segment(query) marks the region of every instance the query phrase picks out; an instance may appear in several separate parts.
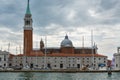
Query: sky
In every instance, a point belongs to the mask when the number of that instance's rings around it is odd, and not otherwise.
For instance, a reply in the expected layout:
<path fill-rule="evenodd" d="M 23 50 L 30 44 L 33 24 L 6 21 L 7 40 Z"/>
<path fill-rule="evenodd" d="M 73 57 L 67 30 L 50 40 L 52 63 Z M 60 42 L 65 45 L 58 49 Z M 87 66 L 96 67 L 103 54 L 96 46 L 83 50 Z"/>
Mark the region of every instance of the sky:
<path fill-rule="evenodd" d="M 33 22 L 33 40 L 34 48 L 39 48 L 39 42 L 41 39 L 45 40 L 45 36 L 47 36 L 47 47 L 60 47 L 60 44 L 66 34 L 70 37 L 69 38 L 72 42 L 74 47 L 82 47 L 82 38 L 84 35 L 84 46 L 87 47 L 91 47 L 91 29 L 93 32 L 93 40 L 97 45 L 98 49 L 98 53 L 101 54 L 108 56 L 108 59 L 112 59 L 113 55 L 113 54 L 117 52 L 117 47 L 119 47 L 120 45 L 120 0 L 30 0 L 30 9 L 32 14 Z M 27 0 L 0 0 L 0 49 L 3 50 L 7 50 L 8 52 L 8 46 L 10 42 L 10 46 L 9 51 L 14 54 L 17 54 L 22 53 L 23 43 L 23 36 L 24 18 L 26 10 L 27 4 Z"/>

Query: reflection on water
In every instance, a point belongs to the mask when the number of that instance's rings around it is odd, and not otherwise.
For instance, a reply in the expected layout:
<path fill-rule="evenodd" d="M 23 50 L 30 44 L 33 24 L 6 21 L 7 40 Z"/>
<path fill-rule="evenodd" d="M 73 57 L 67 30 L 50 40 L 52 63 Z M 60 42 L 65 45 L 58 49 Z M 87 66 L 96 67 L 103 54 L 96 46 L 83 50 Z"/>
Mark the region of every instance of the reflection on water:
<path fill-rule="evenodd" d="M 6 72 L 2 73 L 1 71 L 0 76 L 0 80 L 119 80 L 119 77 L 120 73 L 112 73 L 112 75 L 110 76 L 106 73 L 47 73 L 33 72 L 20 72 L 16 73 L 10 72 L 12 73 L 8 72 L 10 73 L 4 73 Z"/>
<path fill-rule="evenodd" d="M 17 80 L 35 80 L 33 77 L 34 74 L 30 72 L 23 72 L 25 73 L 21 73 L 18 77 Z"/>

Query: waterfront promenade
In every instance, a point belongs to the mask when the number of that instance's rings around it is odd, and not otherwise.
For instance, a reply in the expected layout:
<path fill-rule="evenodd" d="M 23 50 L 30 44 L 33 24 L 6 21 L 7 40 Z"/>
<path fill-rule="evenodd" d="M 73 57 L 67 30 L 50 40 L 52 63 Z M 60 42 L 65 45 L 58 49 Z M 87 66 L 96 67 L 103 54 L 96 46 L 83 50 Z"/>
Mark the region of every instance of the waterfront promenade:
<path fill-rule="evenodd" d="M 0 72 L 44 72 L 49 73 L 50 72 L 55 73 L 53 72 L 58 73 L 95 73 L 108 72 L 107 70 L 64 70 L 66 69 L 62 70 L 58 69 L 56 70 L 0 70 Z M 120 70 L 111 70 L 111 72 L 120 72 Z"/>

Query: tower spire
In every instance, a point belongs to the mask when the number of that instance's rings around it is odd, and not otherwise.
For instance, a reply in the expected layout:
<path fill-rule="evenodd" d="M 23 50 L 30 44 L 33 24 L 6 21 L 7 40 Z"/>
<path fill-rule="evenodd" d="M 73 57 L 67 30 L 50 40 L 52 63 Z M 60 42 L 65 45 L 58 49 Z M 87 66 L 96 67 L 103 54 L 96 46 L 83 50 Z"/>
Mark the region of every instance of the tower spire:
<path fill-rule="evenodd" d="M 24 54 L 30 54 L 32 50 L 33 46 L 33 33 L 32 35 L 33 31 L 32 24 L 33 23 L 32 19 L 32 15 L 30 11 L 29 4 L 29 0 L 27 0 L 27 6 L 26 13 L 24 19 L 24 47 L 23 45 L 24 49 Z"/>
<path fill-rule="evenodd" d="M 31 13 L 29 5 L 29 0 L 28 0 L 26 12 L 26 14 L 31 14 Z"/>
<path fill-rule="evenodd" d="M 27 28 L 28 30 L 28 28 L 31 29 L 32 29 L 32 21 L 33 23 L 32 19 L 32 15 L 30 11 L 29 2 L 29 0 L 27 0 L 27 6 L 26 13 L 24 19 L 24 24 L 25 22 L 24 27 L 25 30 Z"/>

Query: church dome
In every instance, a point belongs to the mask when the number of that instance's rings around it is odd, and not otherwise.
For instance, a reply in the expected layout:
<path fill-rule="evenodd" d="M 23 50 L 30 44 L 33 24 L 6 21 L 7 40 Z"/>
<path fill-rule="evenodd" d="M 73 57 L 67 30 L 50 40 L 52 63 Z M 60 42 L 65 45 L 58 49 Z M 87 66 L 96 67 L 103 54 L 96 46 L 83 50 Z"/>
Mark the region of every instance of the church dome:
<path fill-rule="evenodd" d="M 61 43 L 61 47 L 73 47 L 72 41 L 70 40 L 69 39 L 67 35 L 66 34 L 65 38 Z"/>

